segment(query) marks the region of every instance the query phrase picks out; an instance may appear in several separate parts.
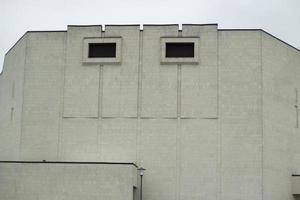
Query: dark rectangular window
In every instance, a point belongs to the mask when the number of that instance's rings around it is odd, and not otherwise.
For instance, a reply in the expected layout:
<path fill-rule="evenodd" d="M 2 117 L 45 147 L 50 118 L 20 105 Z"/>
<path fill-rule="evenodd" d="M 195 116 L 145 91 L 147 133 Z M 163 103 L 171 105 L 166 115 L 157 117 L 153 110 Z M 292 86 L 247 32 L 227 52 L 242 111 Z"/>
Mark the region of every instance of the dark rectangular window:
<path fill-rule="evenodd" d="M 166 43 L 166 57 L 194 57 L 194 43 L 190 42 L 192 43 Z"/>
<path fill-rule="evenodd" d="M 89 44 L 89 48 L 88 57 L 91 58 L 112 58 L 116 57 L 116 43 L 91 43 Z"/>

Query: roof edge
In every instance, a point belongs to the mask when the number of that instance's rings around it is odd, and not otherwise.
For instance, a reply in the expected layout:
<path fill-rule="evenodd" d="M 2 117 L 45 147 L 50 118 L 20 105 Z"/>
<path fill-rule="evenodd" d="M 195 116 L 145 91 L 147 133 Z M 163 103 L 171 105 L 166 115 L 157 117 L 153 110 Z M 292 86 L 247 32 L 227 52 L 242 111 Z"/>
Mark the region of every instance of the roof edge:
<path fill-rule="evenodd" d="M 283 43 L 297 51 L 300 52 L 300 49 L 284 41 L 270 33 L 262 29 L 261 30 L 262 32 L 274 38 Z"/>
<path fill-rule="evenodd" d="M 179 28 L 179 24 L 108 24 L 106 25 L 67 25 L 67 27 L 96 27 L 115 26 L 160 26 L 178 26 Z M 287 45 L 297 51 L 300 52 L 300 49 L 284 41 L 270 33 L 262 29 L 218 29 L 218 31 L 260 31 L 270 36 Z M 67 30 L 38 30 L 36 31 L 28 31 L 23 34 L 17 41 L 5 54 L 5 57 L 28 33 L 47 32 L 67 32 Z M 218 26 L 218 23 L 210 23 L 208 24 L 182 24 L 182 26 Z M 0 74 L 1 75 L 3 71 L 2 69 L 2 71 Z M 139 30 L 142 31 L 144 30 Z"/>
<path fill-rule="evenodd" d="M 96 24 L 92 25 L 67 25 L 67 27 L 101 27 L 104 25 L 99 24 Z"/>
<path fill-rule="evenodd" d="M 19 42 L 30 32 L 28 31 L 26 32 L 15 42 L 11 48 L 9 48 L 5 54 L 5 57 Z"/>
<path fill-rule="evenodd" d="M 71 161 L 45 161 L 47 160 L 39 161 L 4 161 L 0 160 L 0 163 L 4 163 L 19 164 L 96 164 L 116 165 L 131 165 L 137 168 L 139 167 L 134 163 L 132 162 L 89 162 Z"/>
<path fill-rule="evenodd" d="M 214 23 L 200 24 L 195 24 L 190 23 L 186 24 L 182 24 L 182 26 L 218 26 L 218 23 Z"/>
<path fill-rule="evenodd" d="M 179 24 L 141 24 L 144 26 L 178 26 L 179 28 Z"/>
<path fill-rule="evenodd" d="M 8 49 L 4 55 L 4 59 L 3 57 L 4 61 L 3 59 L 2 71 L 0 73 L 0 77 L 2 75 L 5 69 L 5 58 L 10 51 L 24 38 L 25 38 L 26 34 L 27 36 L 28 31 L 24 33 L 13 45 L 13 46 Z"/>
<path fill-rule="evenodd" d="M 104 26 L 106 27 L 107 26 L 141 26 L 141 24 L 105 24 Z"/>
<path fill-rule="evenodd" d="M 14 44 L 11 48 L 9 48 L 5 54 L 6 56 L 21 40 L 29 33 L 42 33 L 46 32 L 44 33 L 59 32 L 67 32 L 67 30 L 46 30 L 48 31 L 41 30 L 38 30 L 34 31 L 26 31 Z"/>
<path fill-rule="evenodd" d="M 296 47 L 286 42 L 270 33 L 262 29 L 218 29 L 218 31 L 257 31 L 262 32 L 281 42 L 295 50 L 299 52 L 300 52 L 300 49 L 299 49 Z"/>

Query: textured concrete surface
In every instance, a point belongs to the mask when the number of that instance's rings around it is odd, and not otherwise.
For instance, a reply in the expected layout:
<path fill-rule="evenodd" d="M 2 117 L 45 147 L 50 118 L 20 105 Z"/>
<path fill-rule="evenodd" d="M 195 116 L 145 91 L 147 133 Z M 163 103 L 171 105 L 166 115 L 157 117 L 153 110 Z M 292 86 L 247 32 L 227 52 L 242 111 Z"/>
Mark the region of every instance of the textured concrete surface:
<path fill-rule="evenodd" d="M 261 84 L 260 79 L 261 75 L 260 54 L 260 32 L 250 31 L 245 31 L 241 32 L 221 31 L 219 34 L 219 73 L 220 87 L 219 91 L 220 105 L 219 109 L 220 121 L 220 144 L 221 159 L 220 163 L 221 177 L 220 183 L 221 185 L 221 199 L 262 199 L 262 189 L 263 185 L 262 178 L 262 146 L 261 91 Z"/>
<path fill-rule="evenodd" d="M 164 199 L 173 200 L 193 199 L 224 200 L 294 200 L 292 189 L 292 174 L 300 174 L 300 145 L 299 120 L 300 56 L 299 51 L 261 30 L 218 30 L 217 25 L 182 25 L 182 31 L 178 31 L 178 25 L 144 25 L 143 31 L 139 31 L 139 26 L 111 26 L 105 26 L 105 31 L 101 31 L 101 26 L 69 26 L 66 32 L 29 32 L 6 54 L 4 70 L 0 77 L 0 160 L 31 160 L 133 162 L 147 169 L 144 181 L 144 198 L 148 200 Z M 199 37 L 199 52 L 197 64 L 181 63 L 161 63 L 161 37 Z M 15 174 L 13 179 L 8 178 L 9 174 L 19 173 L 24 167 L 37 177 L 41 170 L 36 166 L 6 165 L 0 164 L 1 171 L 0 184 L 6 189 L 0 191 L 7 199 L 18 199 L 19 192 L 27 193 L 29 198 L 48 199 L 41 193 L 37 194 L 32 191 L 35 185 L 40 187 L 39 179 L 30 179 L 26 182 Z M 121 63 L 83 63 L 83 41 L 85 37 L 102 38 L 122 38 Z M 77 180 L 67 179 L 77 190 L 65 186 L 64 199 L 73 199 L 75 194 L 81 195 Z M 48 177 L 56 180 L 57 174 L 66 172 L 51 165 L 46 168 L 51 171 Z M 107 195 L 113 195 L 113 185 L 106 185 Z M 83 177 L 86 171 L 69 171 Z M 111 197 L 97 196 L 101 199 L 119 199 L 115 195 Z M 94 185 L 89 188 L 85 183 L 83 187 L 93 193 Z M 18 187 L 19 182 L 25 184 L 27 188 Z M 13 187 L 4 187 L 6 183 L 14 185 Z M 127 198 L 129 193 L 120 189 Z M 132 188 L 132 183 L 123 182 Z M 99 181 L 94 176 L 90 180 Z M 40 189 L 48 194 L 45 188 Z"/>
<path fill-rule="evenodd" d="M 263 132 L 264 144 L 263 148 L 264 180 L 264 199 L 294 199 L 290 196 L 291 192 L 291 174 L 298 174 L 300 166 L 293 163 L 298 160 L 293 158 L 294 156 L 299 157 L 299 137 L 298 118 L 295 107 L 298 103 L 297 91 L 300 85 L 300 70 L 299 72 L 300 60 L 299 52 L 287 47 L 287 46 L 266 34 L 262 34 L 262 44 L 263 88 Z"/>

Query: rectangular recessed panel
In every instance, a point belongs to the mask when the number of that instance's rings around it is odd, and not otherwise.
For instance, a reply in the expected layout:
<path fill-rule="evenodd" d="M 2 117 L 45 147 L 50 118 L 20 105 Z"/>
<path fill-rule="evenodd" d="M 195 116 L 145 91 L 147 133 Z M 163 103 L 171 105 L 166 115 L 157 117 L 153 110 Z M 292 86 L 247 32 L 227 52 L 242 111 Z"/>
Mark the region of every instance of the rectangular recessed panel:
<path fill-rule="evenodd" d="M 91 58 L 107 58 L 116 57 L 116 43 L 90 43 L 89 46 L 89 52 L 88 57 Z"/>
<path fill-rule="evenodd" d="M 106 26 L 105 33 L 105 37 L 100 39 L 113 39 L 116 41 L 117 47 L 122 45 L 124 47 L 122 53 L 119 51 L 120 57 L 120 61 L 122 56 L 122 62 L 114 64 L 112 63 L 103 66 L 102 81 L 103 85 L 102 88 L 102 113 L 101 113 L 103 117 L 137 117 L 138 76 L 139 56 L 139 37 L 140 33 L 139 26 Z M 118 56 L 118 49 L 117 51 L 117 58 Z"/>
<path fill-rule="evenodd" d="M 162 37 L 178 37 L 178 26 L 167 26 L 155 27 L 145 26 L 143 33 L 143 46 L 142 50 L 143 54 L 142 61 L 142 76 L 141 74 L 142 81 L 141 85 L 142 89 L 141 96 L 142 94 L 141 111 L 141 117 L 177 117 L 177 83 L 178 79 L 177 74 L 177 69 L 176 65 L 171 63 L 168 67 L 161 65 L 160 60 L 161 54 L 160 50 Z"/>
<path fill-rule="evenodd" d="M 194 43 L 166 43 L 166 57 L 194 57 Z"/>
<path fill-rule="evenodd" d="M 64 118 L 62 126 L 62 134 L 60 142 L 60 151 L 61 159 L 65 161 L 69 160 L 74 161 L 95 161 L 98 156 L 98 123 L 99 123 L 97 119 L 85 118 Z"/>
<path fill-rule="evenodd" d="M 182 34 L 182 38 L 191 37 L 189 38 L 198 37 L 198 42 L 194 42 L 195 46 L 195 56 L 199 62 L 194 64 L 193 66 L 183 64 L 181 68 L 181 117 L 186 118 L 186 117 L 207 118 L 217 118 L 217 107 L 218 103 L 217 99 L 218 89 L 217 91 L 218 83 L 218 33 L 216 27 L 206 26 L 201 27 L 199 26 L 183 26 Z"/>
<path fill-rule="evenodd" d="M 62 72 L 64 64 L 64 49 L 65 33 L 58 32 L 56 33 L 52 32 L 50 33 L 32 33 L 28 35 L 26 50 L 26 64 L 24 73 L 26 84 L 24 85 L 22 117 L 22 130 L 20 148 L 21 148 L 19 160 L 56 160 L 58 151 L 57 147 L 59 134 L 61 101 L 61 86 L 63 85 L 62 78 L 63 74 Z"/>
<path fill-rule="evenodd" d="M 66 49 L 66 58 L 64 84 L 64 104 L 63 117 L 98 117 L 99 95 L 99 89 L 100 85 L 99 80 L 100 68 L 95 65 L 93 67 L 85 65 L 82 61 L 82 57 L 84 49 L 84 38 L 87 37 L 95 38 L 101 35 L 101 27 L 86 28 L 78 27 L 74 27 L 69 30 L 67 34 Z M 87 44 L 86 52 L 88 52 L 88 46 Z M 86 57 L 88 57 L 88 53 L 86 53 Z M 95 43 L 94 41 L 89 43 Z"/>

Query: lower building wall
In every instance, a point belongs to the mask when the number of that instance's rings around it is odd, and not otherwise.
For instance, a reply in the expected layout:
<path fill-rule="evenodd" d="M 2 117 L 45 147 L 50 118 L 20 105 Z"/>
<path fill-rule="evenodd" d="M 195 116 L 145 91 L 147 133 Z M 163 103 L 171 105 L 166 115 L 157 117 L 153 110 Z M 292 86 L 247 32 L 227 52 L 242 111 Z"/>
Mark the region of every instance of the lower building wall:
<path fill-rule="evenodd" d="M 0 192 L 1 200 L 31 200 L 35 199 L 46 200 L 80 200 L 84 199 L 87 200 L 91 199 L 110 200 L 133 200 L 133 189 L 136 179 L 136 170 L 134 166 L 128 165 L 117 165 L 113 164 L 109 165 L 105 164 L 65 164 L 43 163 L 0 163 Z"/>

